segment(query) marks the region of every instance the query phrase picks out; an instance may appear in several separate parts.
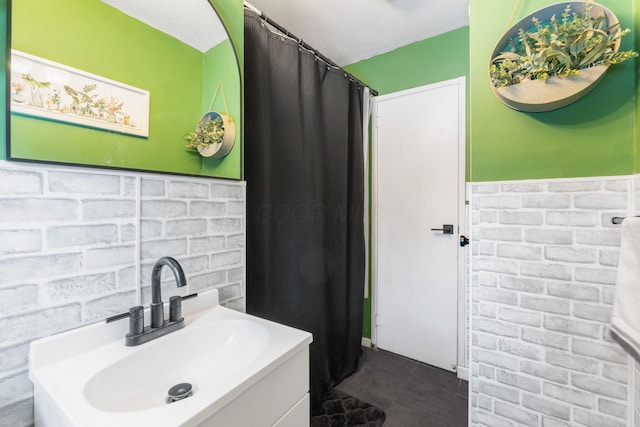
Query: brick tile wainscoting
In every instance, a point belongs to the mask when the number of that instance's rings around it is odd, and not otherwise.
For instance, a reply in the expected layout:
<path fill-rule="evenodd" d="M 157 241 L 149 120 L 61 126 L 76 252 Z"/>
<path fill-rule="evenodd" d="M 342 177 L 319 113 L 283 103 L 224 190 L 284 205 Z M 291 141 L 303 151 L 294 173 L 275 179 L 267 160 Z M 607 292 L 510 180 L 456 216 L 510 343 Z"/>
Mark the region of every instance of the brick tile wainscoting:
<path fill-rule="evenodd" d="M 222 304 L 244 311 L 244 228 L 245 215 L 244 182 L 94 169 L 20 164 L 0 160 L 0 425 L 22 426 L 32 424 L 32 386 L 28 378 L 28 349 L 32 340 L 102 319 L 137 304 L 141 294 L 143 303 L 147 304 L 151 268 L 159 256 L 173 256 L 183 264 L 189 287 L 178 290 L 169 271 L 163 275 L 163 297 L 219 288 Z"/>
<path fill-rule="evenodd" d="M 471 209 L 472 239 L 472 349 L 471 353 L 472 425 L 492 427 L 511 426 L 558 426 L 625 427 L 634 400 L 628 389 L 634 378 L 629 356 L 611 337 L 608 327 L 614 288 L 621 235 L 619 226 L 611 224 L 611 216 L 626 216 L 633 208 L 633 179 L 612 179 L 527 181 L 519 183 L 489 183 L 472 185 Z"/>

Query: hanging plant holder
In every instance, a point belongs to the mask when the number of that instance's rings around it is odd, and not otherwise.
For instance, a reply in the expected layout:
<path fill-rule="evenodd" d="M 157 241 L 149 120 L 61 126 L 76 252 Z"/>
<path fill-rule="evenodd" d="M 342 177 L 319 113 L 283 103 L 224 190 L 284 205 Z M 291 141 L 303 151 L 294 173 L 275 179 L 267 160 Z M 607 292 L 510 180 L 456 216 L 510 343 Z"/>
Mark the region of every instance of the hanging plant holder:
<path fill-rule="evenodd" d="M 198 127 L 205 125 L 210 121 L 214 122 L 218 119 L 222 120 L 223 135 L 222 142 L 205 145 L 201 145 L 197 147 L 197 151 L 204 157 L 208 157 L 216 159 L 225 157 L 231 150 L 235 142 L 235 125 L 231 117 L 225 114 L 221 114 L 216 112 L 208 112 L 199 121 Z"/>
<path fill-rule="evenodd" d="M 201 156 L 216 159 L 224 158 L 234 146 L 236 133 L 235 125 L 232 118 L 228 115 L 228 109 L 223 87 L 221 82 L 219 82 L 209 107 L 211 111 L 219 90 L 221 89 L 225 107 L 226 114 L 210 111 L 203 115 L 199 121 L 195 131 L 185 135 L 185 140 L 189 141 L 188 148 L 196 148 Z"/>
<path fill-rule="evenodd" d="M 524 78 L 518 83 L 498 87 L 494 75 L 490 76 L 492 90 L 496 97 L 506 105 L 516 110 L 527 112 L 542 112 L 561 108 L 581 98 L 594 88 L 604 76 L 609 66 L 606 62 L 602 64 L 598 64 L 579 69 L 577 73 L 573 72 L 563 76 L 551 75 L 545 79 L 539 79 Z M 528 29 L 536 26 L 533 21 L 537 20 L 540 25 L 538 29 L 546 27 L 554 16 L 560 22 L 569 5 L 572 15 L 584 16 L 587 3 L 583 1 L 574 1 L 555 4 L 536 11 L 522 19 L 505 32 L 496 45 L 492 52 L 489 66 L 492 74 L 499 58 L 515 58 L 514 54 L 508 52 L 504 54 L 510 44 L 514 40 L 518 41 L 521 35 L 520 30 L 524 30 L 526 35 Z M 608 52 L 615 54 L 619 51 L 621 33 L 616 15 L 606 7 L 595 3 L 588 3 L 588 15 L 593 18 L 605 19 L 603 35 L 609 29 L 610 33 L 616 36 L 614 44 L 608 48 Z M 632 51 L 629 56 L 637 56 Z M 566 60 L 564 56 L 560 60 Z"/>

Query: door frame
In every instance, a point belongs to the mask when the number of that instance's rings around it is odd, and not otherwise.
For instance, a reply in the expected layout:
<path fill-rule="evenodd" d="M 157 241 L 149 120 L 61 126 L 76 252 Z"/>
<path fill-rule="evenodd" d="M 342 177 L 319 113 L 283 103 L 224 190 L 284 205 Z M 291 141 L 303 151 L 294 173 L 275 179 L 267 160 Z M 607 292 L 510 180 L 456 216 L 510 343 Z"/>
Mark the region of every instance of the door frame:
<path fill-rule="evenodd" d="M 371 187 L 371 260 L 371 341 L 374 347 L 377 343 L 378 293 L 378 226 L 377 222 L 378 214 L 378 132 L 377 123 L 379 102 L 449 86 L 458 86 L 458 154 L 458 226 L 457 235 L 467 235 L 466 168 L 466 80 L 464 76 L 440 82 L 375 97 L 372 102 Z M 467 345 L 467 317 L 468 311 L 466 294 L 467 254 L 469 246 L 463 248 L 458 245 L 457 262 L 458 269 L 457 298 L 457 372 L 459 377 L 468 379 L 468 370 L 466 353 Z"/>

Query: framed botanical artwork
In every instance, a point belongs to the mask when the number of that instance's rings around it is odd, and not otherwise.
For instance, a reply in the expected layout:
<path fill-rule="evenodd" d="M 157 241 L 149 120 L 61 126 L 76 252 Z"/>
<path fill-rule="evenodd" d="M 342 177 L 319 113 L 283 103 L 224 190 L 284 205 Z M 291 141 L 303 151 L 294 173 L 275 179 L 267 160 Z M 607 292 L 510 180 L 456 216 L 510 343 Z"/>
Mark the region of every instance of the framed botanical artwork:
<path fill-rule="evenodd" d="M 150 95 L 148 91 L 19 51 L 11 50 L 10 97 L 11 113 L 60 122 L 144 137 L 149 136 L 149 103 Z"/>

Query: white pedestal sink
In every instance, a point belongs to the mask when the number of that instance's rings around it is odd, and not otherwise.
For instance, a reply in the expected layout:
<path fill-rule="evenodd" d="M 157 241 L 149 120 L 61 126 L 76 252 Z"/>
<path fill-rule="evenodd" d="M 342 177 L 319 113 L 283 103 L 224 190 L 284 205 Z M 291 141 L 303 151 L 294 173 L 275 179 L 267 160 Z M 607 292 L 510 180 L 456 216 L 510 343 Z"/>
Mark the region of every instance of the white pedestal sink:
<path fill-rule="evenodd" d="M 219 306 L 217 289 L 183 302 L 185 328 L 136 347 L 126 347 L 123 340 L 129 326 L 126 320 L 107 324 L 102 322 L 35 341 L 31 345 L 30 378 L 34 385 L 36 426 L 187 426 L 300 427 L 309 425 L 308 347 L 312 340 L 311 334 Z M 177 402 L 167 403 L 167 390 L 178 383 L 191 383 L 193 392 L 191 396 Z"/>

